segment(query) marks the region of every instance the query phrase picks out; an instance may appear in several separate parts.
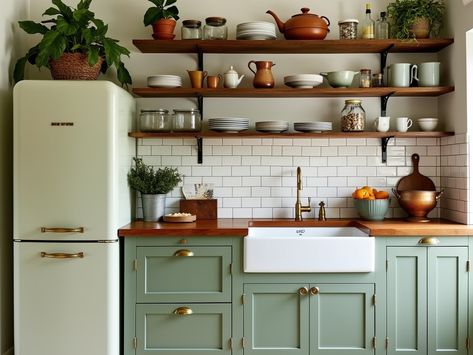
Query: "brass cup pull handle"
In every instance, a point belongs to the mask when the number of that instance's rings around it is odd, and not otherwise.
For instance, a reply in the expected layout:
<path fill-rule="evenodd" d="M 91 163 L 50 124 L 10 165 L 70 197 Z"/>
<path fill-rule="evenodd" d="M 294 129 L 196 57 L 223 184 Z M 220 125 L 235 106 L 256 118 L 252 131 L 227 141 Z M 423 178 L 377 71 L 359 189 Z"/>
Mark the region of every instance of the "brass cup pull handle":
<path fill-rule="evenodd" d="M 419 240 L 418 244 L 425 245 L 436 245 L 440 244 L 440 240 L 438 238 L 432 237 L 426 237 Z"/>
<path fill-rule="evenodd" d="M 55 233 L 84 233 L 84 227 L 70 228 L 57 228 L 45 227 L 41 227 L 41 233 L 48 233 L 46 232 Z"/>
<path fill-rule="evenodd" d="M 41 252 L 40 254 L 42 258 L 46 258 L 63 259 L 69 259 L 80 258 L 84 258 L 84 254 L 83 252 L 73 253 L 53 253 Z"/>
<path fill-rule="evenodd" d="M 177 251 L 172 255 L 179 257 L 190 257 L 194 256 L 194 253 L 191 251 L 186 249 L 182 249 Z"/>
<path fill-rule="evenodd" d="M 187 307 L 181 307 L 177 308 L 172 312 L 173 314 L 182 316 L 189 315 L 193 314 L 193 312 L 191 308 Z"/>
<path fill-rule="evenodd" d="M 302 296 L 305 295 L 309 294 L 308 293 L 308 291 L 307 287 L 302 287 L 298 289 L 298 294 Z"/>
<path fill-rule="evenodd" d="M 310 290 L 310 294 L 313 295 L 317 295 L 319 292 L 319 288 L 317 287 L 312 287 Z"/>

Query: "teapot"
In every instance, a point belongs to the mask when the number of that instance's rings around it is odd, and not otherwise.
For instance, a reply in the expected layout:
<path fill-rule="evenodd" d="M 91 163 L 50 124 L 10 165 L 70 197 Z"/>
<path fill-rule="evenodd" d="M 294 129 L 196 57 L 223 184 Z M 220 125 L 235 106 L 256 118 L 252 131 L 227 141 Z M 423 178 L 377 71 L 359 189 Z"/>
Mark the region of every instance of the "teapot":
<path fill-rule="evenodd" d="M 266 13 L 270 14 L 274 18 L 281 33 L 283 33 L 286 39 L 313 40 L 320 40 L 324 39 L 329 31 L 330 20 L 327 17 L 309 13 L 310 9 L 308 8 L 301 8 L 302 13 L 300 14 L 293 15 L 292 18 L 283 23 L 273 11 L 269 10 Z"/>
<path fill-rule="evenodd" d="M 242 74 L 239 78 L 239 74 L 233 69 L 233 66 L 230 66 L 230 68 L 228 71 L 224 73 L 223 77 L 224 79 L 224 83 L 223 83 L 225 88 L 236 88 L 241 82 L 244 76 Z"/>

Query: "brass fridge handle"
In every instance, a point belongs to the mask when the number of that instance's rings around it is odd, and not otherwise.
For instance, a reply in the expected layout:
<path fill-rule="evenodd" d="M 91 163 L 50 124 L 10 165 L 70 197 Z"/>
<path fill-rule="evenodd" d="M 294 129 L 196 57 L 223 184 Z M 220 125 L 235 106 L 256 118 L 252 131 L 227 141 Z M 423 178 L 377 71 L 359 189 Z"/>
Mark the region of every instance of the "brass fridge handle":
<path fill-rule="evenodd" d="M 317 295 L 319 292 L 320 291 L 318 287 L 312 287 L 310 290 L 310 294 L 313 295 Z"/>
<path fill-rule="evenodd" d="M 47 258 L 64 259 L 83 258 L 84 258 L 84 254 L 83 252 L 73 253 L 53 253 L 41 252 L 40 254 L 42 258 Z"/>
<path fill-rule="evenodd" d="M 173 314 L 182 316 L 189 315 L 193 314 L 193 312 L 191 308 L 187 307 L 181 307 L 177 308 L 172 312 Z"/>
<path fill-rule="evenodd" d="M 419 240 L 418 244 L 429 245 L 436 245 L 440 244 L 440 240 L 438 238 L 432 237 L 426 237 Z"/>
<path fill-rule="evenodd" d="M 194 256 L 194 253 L 191 251 L 186 249 L 182 249 L 177 251 L 172 255 L 179 257 L 190 257 Z"/>
<path fill-rule="evenodd" d="M 298 293 L 300 296 L 307 295 L 308 293 L 308 291 L 307 287 L 302 287 L 298 289 Z"/>
<path fill-rule="evenodd" d="M 45 227 L 41 227 L 41 232 L 44 233 L 48 232 L 55 233 L 84 233 L 84 227 L 70 228 L 57 228 Z"/>

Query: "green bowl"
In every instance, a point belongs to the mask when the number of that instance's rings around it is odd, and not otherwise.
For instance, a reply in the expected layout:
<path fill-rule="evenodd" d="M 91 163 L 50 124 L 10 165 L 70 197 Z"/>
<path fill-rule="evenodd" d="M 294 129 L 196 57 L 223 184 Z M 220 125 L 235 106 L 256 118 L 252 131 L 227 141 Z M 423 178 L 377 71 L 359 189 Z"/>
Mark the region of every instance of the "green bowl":
<path fill-rule="evenodd" d="M 325 77 L 330 85 L 331 86 L 336 88 L 337 87 L 350 87 L 352 84 L 355 75 L 359 73 L 359 72 L 352 71 L 346 70 L 339 70 L 341 71 L 325 72 L 319 74 Z"/>
<path fill-rule="evenodd" d="M 387 212 L 390 203 L 390 199 L 363 200 L 359 199 L 355 199 L 354 202 L 357 211 L 361 218 L 368 220 L 375 221 L 379 221 L 383 220 Z"/>

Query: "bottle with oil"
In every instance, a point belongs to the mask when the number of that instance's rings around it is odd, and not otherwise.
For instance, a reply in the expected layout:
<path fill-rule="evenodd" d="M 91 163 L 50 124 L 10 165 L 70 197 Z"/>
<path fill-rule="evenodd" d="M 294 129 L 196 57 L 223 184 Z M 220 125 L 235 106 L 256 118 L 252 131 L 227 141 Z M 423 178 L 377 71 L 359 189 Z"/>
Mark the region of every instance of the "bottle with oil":
<path fill-rule="evenodd" d="M 375 37 L 375 23 L 373 19 L 372 21 L 371 14 L 371 5 L 372 4 L 368 3 L 366 5 L 365 16 L 364 20 L 362 22 L 362 34 L 361 38 L 364 39 L 374 39 Z"/>

